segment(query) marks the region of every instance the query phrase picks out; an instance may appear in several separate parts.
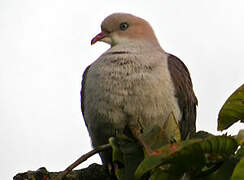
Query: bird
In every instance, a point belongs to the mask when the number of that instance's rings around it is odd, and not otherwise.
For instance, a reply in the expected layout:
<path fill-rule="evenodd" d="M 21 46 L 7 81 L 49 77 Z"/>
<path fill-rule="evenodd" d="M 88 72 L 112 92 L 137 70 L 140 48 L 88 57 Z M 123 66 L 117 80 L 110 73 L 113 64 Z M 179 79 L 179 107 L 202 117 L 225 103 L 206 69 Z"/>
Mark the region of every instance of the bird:
<path fill-rule="evenodd" d="M 106 51 L 91 64 L 86 68 L 83 74 L 81 86 L 81 109 L 88 132 L 91 139 L 92 146 L 95 147 L 108 143 L 109 137 L 115 137 L 121 134 L 126 134 L 129 130 L 134 138 L 143 144 L 140 137 L 147 128 L 155 125 L 162 127 L 169 117 L 170 113 L 174 114 L 176 120 L 179 124 L 182 139 L 189 137 L 196 132 L 196 108 L 198 101 L 195 95 L 190 74 L 185 64 L 177 57 L 164 51 L 161 47 L 151 26 L 146 20 L 128 13 L 113 13 L 105 18 L 101 25 L 101 32 L 94 37 L 91 42 L 92 45 L 100 41 L 109 44 L 110 48 Z M 111 151 L 105 151 L 100 153 L 101 160 L 104 165 L 109 165 L 112 161 L 112 156 Z"/>

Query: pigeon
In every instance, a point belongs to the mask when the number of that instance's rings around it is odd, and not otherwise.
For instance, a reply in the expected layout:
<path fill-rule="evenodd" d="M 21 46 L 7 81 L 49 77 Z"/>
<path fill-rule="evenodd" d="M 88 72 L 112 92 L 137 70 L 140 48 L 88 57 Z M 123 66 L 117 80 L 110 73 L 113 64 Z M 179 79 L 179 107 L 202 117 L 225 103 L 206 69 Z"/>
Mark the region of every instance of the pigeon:
<path fill-rule="evenodd" d="M 101 56 L 85 69 L 82 80 L 81 97 L 81 108 L 85 123 L 89 133 L 93 148 L 108 143 L 108 138 L 130 133 L 142 146 L 146 146 L 141 137 L 146 128 L 156 125 L 162 128 L 172 112 L 179 125 L 182 139 L 189 137 L 195 133 L 196 129 L 195 125 L 196 119 L 196 107 L 198 102 L 193 90 L 193 87 L 189 71 L 185 65 L 180 59 L 173 55 L 164 51 L 161 47 L 150 24 L 145 20 L 131 14 L 123 13 L 114 13 L 105 18 L 101 25 L 101 32 L 92 39 L 91 44 L 94 44 L 98 41 L 108 43 L 111 47 L 105 52 Z M 112 161 L 112 156 L 111 151 L 105 151 L 100 153 L 101 160 L 104 165 L 109 165 Z"/>

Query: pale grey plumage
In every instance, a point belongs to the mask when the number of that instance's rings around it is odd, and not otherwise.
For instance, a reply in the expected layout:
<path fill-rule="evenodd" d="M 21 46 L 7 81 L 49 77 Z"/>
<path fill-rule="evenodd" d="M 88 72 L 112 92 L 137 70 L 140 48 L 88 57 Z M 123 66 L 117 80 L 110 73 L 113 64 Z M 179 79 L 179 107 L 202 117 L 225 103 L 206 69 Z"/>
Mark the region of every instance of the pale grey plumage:
<path fill-rule="evenodd" d="M 188 121 L 181 118 L 186 114 L 181 110 L 187 100 L 183 101 L 183 106 L 180 108 L 175 85 L 175 81 L 170 71 L 168 60 L 170 55 L 164 52 L 158 43 L 156 38 L 149 24 L 145 21 L 132 15 L 126 14 L 113 14 L 104 20 L 102 27 L 103 32 L 108 33 L 100 40 L 111 44 L 111 48 L 103 54 L 93 63 L 87 68 L 83 76 L 81 96 L 82 104 L 82 111 L 92 143 L 94 147 L 107 143 L 109 137 L 114 136 L 119 133 L 124 133 L 125 128 L 137 127 L 137 119 L 140 118 L 142 123 L 142 127 L 148 127 L 156 124 L 162 127 L 164 123 L 168 118 L 170 113 L 173 112 L 177 121 Z M 129 26 L 128 33 L 116 29 L 122 22 L 127 22 Z M 111 155 L 105 152 L 101 154 L 102 161 L 106 164 L 111 161 Z M 190 108 L 195 108 L 197 101 L 193 92 L 193 97 L 189 97 L 189 102 L 194 100 Z M 188 69 L 180 68 L 188 72 L 184 73 L 189 76 Z M 190 90 L 192 93 L 191 79 L 188 77 L 190 81 Z M 193 125 L 195 129 L 195 113 L 194 115 Z M 144 27 L 145 33 L 140 27 Z M 190 124 L 188 130 L 192 129 Z"/>

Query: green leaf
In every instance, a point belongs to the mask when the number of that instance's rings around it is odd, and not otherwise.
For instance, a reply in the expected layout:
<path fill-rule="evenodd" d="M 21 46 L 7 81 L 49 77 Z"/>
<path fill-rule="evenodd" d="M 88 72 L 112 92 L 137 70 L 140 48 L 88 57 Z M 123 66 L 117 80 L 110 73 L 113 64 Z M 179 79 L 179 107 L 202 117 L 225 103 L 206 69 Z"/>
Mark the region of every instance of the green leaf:
<path fill-rule="evenodd" d="M 156 156 L 157 155 L 153 155 L 145 158 L 142 162 L 138 167 L 135 173 L 135 179 L 141 179 L 142 176 L 154 168 L 155 168 L 164 162 L 163 156 L 167 157 L 167 154 L 163 154 Z"/>
<path fill-rule="evenodd" d="M 146 146 L 148 147 L 153 151 L 164 145 L 169 143 L 169 139 L 167 135 L 163 129 L 156 125 L 149 127 L 145 129 L 141 137 Z"/>
<path fill-rule="evenodd" d="M 233 174 L 231 178 L 231 180 L 243 180 L 244 178 L 244 158 L 242 158 L 238 164 L 236 166 L 234 170 Z"/>
<path fill-rule="evenodd" d="M 168 120 L 164 123 L 163 130 L 164 130 L 166 135 L 167 135 L 169 140 L 178 142 L 181 141 L 181 135 L 179 126 L 173 113 L 174 112 L 170 113 Z"/>
<path fill-rule="evenodd" d="M 177 180 L 181 178 L 176 176 L 175 176 L 165 172 L 159 168 L 157 168 L 152 174 L 149 179 L 150 180 Z"/>
<path fill-rule="evenodd" d="M 144 157 L 144 153 L 142 147 L 134 140 L 125 136 L 119 136 L 115 138 L 113 138 L 113 137 L 109 139 L 109 143 L 111 144 L 113 151 L 113 162 L 116 168 L 115 167 L 115 172 L 116 176 L 119 180 L 123 180 L 134 179 L 134 173 L 139 164 L 143 159 Z"/>
<path fill-rule="evenodd" d="M 229 127 L 234 123 L 240 120 L 242 121 L 240 122 L 244 122 L 244 84 L 236 90 L 227 100 L 221 109 L 218 116 L 218 130 L 221 131 L 228 128 Z"/>
<path fill-rule="evenodd" d="M 244 158 L 244 145 L 240 146 L 240 147 L 236 153 L 235 156 L 236 158 L 241 159 L 243 156 Z"/>
<path fill-rule="evenodd" d="M 181 140 L 181 135 L 179 127 L 177 122 L 173 113 L 170 113 L 168 120 L 165 122 L 163 128 L 157 125 L 150 126 L 146 128 L 145 129 L 143 133 L 141 138 L 144 143 L 148 147 L 153 151 L 171 142 L 177 142 Z"/>
<path fill-rule="evenodd" d="M 200 143 L 206 159 L 205 166 L 196 176 L 201 179 L 207 180 L 212 179 L 219 179 L 228 180 L 233 170 L 234 164 L 233 160 L 229 159 L 233 155 L 234 155 L 238 147 L 238 144 L 235 139 L 229 136 L 223 135 L 221 136 L 213 136 Z"/>
<path fill-rule="evenodd" d="M 189 172 L 198 176 L 202 174 L 207 175 L 205 173 L 209 171 L 208 167 L 206 172 L 203 167 L 207 164 L 210 164 L 210 168 L 216 164 L 223 161 L 227 157 L 235 152 L 238 146 L 238 145 L 235 139 L 231 137 L 223 135 L 224 136 L 211 136 L 208 138 L 200 140 L 198 139 L 193 140 L 189 140 L 173 144 L 169 144 L 162 147 L 155 151 L 154 155 L 145 158 L 138 167 L 135 173 L 136 179 L 140 179 L 144 174 L 154 170 L 160 167 L 160 168 L 165 170 L 164 173 L 168 173 L 175 176 L 181 176 L 185 172 Z"/>
<path fill-rule="evenodd" d="M 139 179 L 146 173 L 161 165 L 163 165 L 175 159 L 175 155 L 176 156 L 182 153 L 184 154 L 185 152 L 183 149 L 197 142 L 199 142 L 199 140 L 188 140 L 188 141 L 172 144 L 168 144 L 158 149 L 158 150 L 154 152 L 154 155 L 149 156 L 144 159 L 138 167 L 135 173 L 136 180 L 137 179 Z M 200 152 L 197 149 L 196 153 Z M 185 164 L 183 163 L 184 165 L 182 166 L 185 166 Z M 186 152 L 188 152 L 187 149 Z M 188 159 L 187 162 L 189 162 Z"/>
<path fill-rule="evenodd" d="M 217 169 L 213 169 L 212 173 L 204 174 L 206 175 L 198 178 L 194 178 L 194 179 L 199 180 L 230 180 L 233 172 L 233 170 L 236 164 L 237 163 L 235 158 L 231 157 L 230 157 L 227 159 L 222 163 L 218 165 L 217 164 Z"/>
<path fill-rule="evenodd" d="M 243 129 L 239 131 L 237 136 L 236 137 L 237 142 L 241 145 L 244 145 L 244 129 Z"/>
<path fill-rule="evenodd" d="M 201 142 L 202 150 L 206 153 L 216 153 L 221 155 L 228 156 L 231 154 L 233 154 L 236 150 L 238 146 L 238 144 L 234 138 L 230 136 L 223 135 L 221 136 L 213 136 L 208 138 L 204 141 Z M 205 144 L 206 143 L 208 144 Z"/>

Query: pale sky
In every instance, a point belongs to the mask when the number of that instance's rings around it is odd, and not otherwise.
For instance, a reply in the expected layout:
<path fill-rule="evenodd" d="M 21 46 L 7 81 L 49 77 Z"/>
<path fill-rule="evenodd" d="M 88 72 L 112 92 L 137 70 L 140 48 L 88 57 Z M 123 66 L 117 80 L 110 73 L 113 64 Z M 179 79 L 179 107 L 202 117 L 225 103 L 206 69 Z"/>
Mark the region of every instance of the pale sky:
<path fill-rule="evenodd" d="M 204 130 L 216 134 L 218 112 L 225 101 L 234 90 L 244 83 L 244 10 L 244 2 L 240 0 L 183 0 L 147 1 L 132 0 L 115 1 L 111 0 L 101 1 L 91 0 L 87 1 L 75 0 L 0 0 L 0 7 L 0 133 L 0 164 L 1 170 L 0 179 L 11 179 L 16 173 L 37 169 L 44 166 L 50 171 L 59 171 L 64 169 L 81 155 L 91 150 L 90 140 L 80 110 L 80 85 L 82 74 L 85 68 L 110 47 L 102 42 L 90 47 L 90 41 L 100 30 L 100 24 L 105 17 L 115 12 L 125 12 L 134 14 L 147 20 L 152 26 L 163 49 L 177 56 L 184 61 L 191 73 L 195 92 L 199 101 L 197 123 L 197 130 Z M 85 167 L 94 162 L 101 162 L 97 156 L 90 159 L 78 168 Z M 236 124 L 229 132 L 235 134 L 244 125 Z"/>

